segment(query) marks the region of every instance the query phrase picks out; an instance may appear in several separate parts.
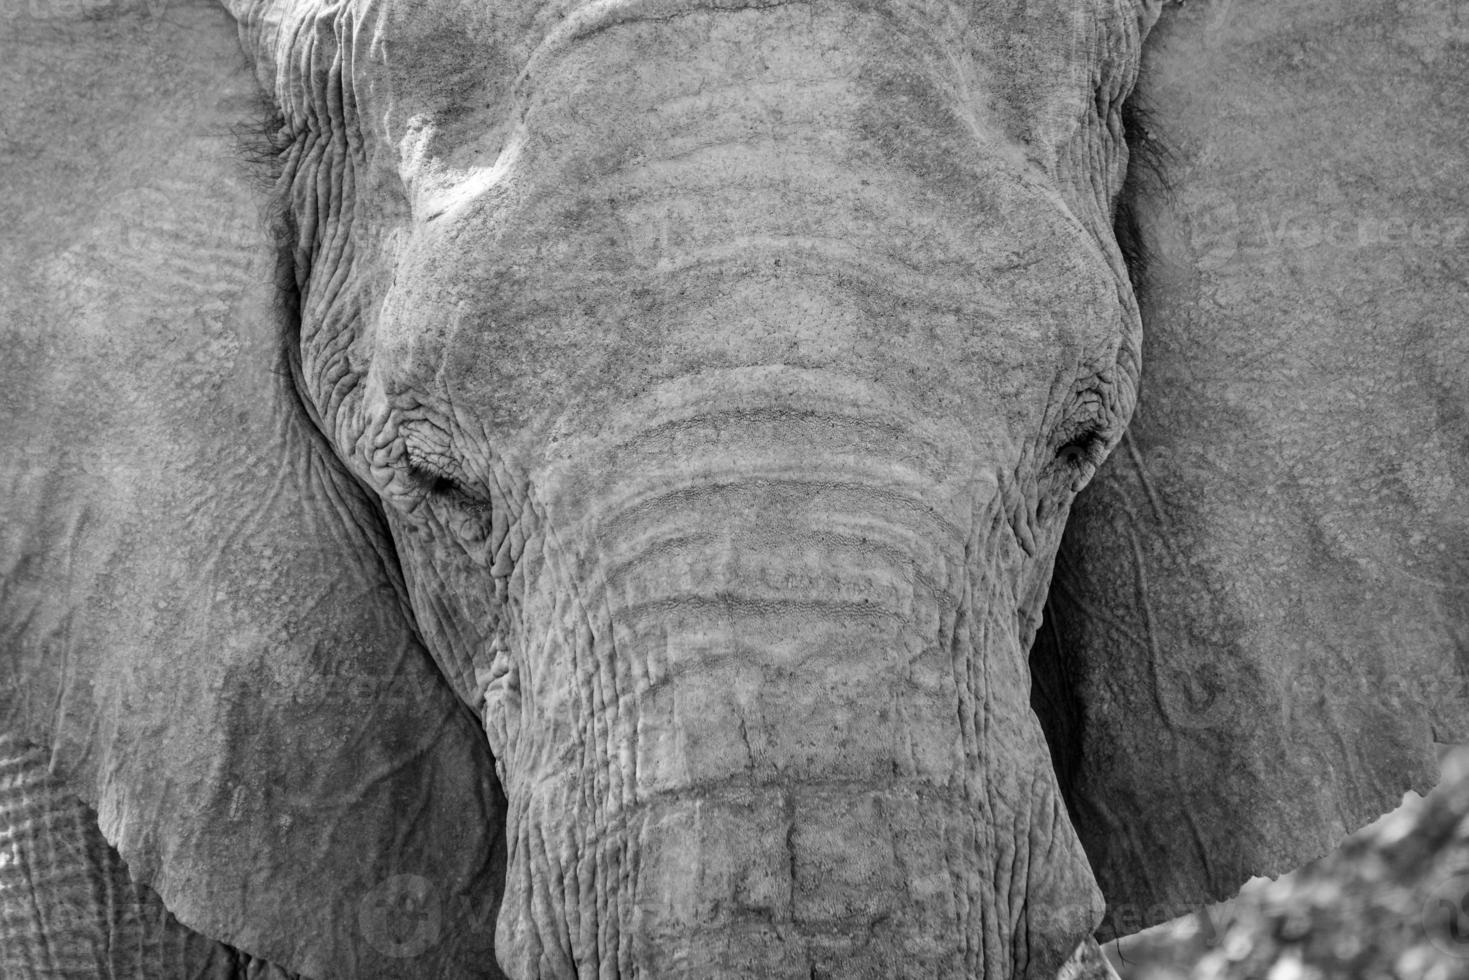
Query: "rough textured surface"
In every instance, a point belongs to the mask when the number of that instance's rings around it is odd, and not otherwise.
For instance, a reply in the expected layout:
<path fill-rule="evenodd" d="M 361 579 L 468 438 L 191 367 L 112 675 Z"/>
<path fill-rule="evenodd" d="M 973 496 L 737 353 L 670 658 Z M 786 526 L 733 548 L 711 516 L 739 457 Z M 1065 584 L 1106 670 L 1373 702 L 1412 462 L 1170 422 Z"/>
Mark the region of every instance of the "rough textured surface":
<path fill-rule="evenodd" d="M 0 977 L 75 980 L 303 980 L 275 966 L 208 939 L 180 924 L 165 908 L 156 892 L 131 880 L 125 863 L 101 836 L 94 812 L 75 798 L 49 770 L 47 752 L 9 736 L 0 736 Z"/>
<path fill-rule="evenodd" d="M 444 674 L 483 721 L 507 796 L 508 871 L 496 953 L 514 976 L 875 977 L 1052 976 L 1099 916 L 1089 872 L 1066 820 L 1030 699 L 1025 657 L 1070 497 L 1119 434 L 1133 398 L 1137 318 L 1109 217 L 1126 161 L 1118 114 L 1140 52 L 1139 9 L 1132 2 L 1049 0 L 1029 4 L 619 1 L 602 3 L 386 4 L 236 3 L 250 48 L 286 119 L 280 195 L 295 223 L 291 244 L 300 299 L 299 389 L 342 461 L 379 495 L 401 557 L 416 620 Z"/>
<path fill-rule="evenodd" d="M 1465 327 L 1469 194 L 1456 175 L 1469 155 L 1461 108 L 1469 97 L 1469 57 L 1461 9 L 1448 3 L 1217 0 L 1168 9 L 1149 40 L 1140 92 L 1155 140 L 1166 146 L 1167 191 L 1143 182 L 1137 208 L 1152 257 L 1144 290 L 1144 381 L 1130 433 L 1077 505 L 1058 566 L 1043 656 L 1062 650 L 1080 725 L 1063 778 L 1073 816 L 1112 908 L 1108 929 L 1126 933 L 1232 894 L 1250 874 L 1279 874 L 1321 854 L 1434 778 L 1434 743 L 1469 738 L 1469 600 L 1469 331 Z"/>
<path fill-rule="evenodd" d="M 1462 676 L 1464 334 L 1444 318 L 1461 300 L 1446 212 L 1463 137 L 1442 91 L 1463 92 L 1462 49 L 1423 3 L 1192 3 L 1163 25 L 1148 88 L 1177 188 L 1134 201 L 1156 257 L 1147 297 L 1156 380 L 1120 462 L 1080 515 L 1041 665 L 1062 683 L 1032 711 L 1026 658 L 1072 497 L 1118 440 L 1137 393 L 1139 318 L 1111 221 L 1126 159 L 1121 111 L 1156 4 L 1129 0 L 871 1 L 231 2 L 257 77 L 282 118 L 261 188 L 231 158 L 231 130 L 264 125 L 227 17 L 200 4 L 30 5 L 2 40 L 0 247 L 0 728 L 41 744 L 137 876 L 190 928 L 316 977 L 499 977 L 557 977 L 1001 977 L 1093 972 L 1100 896 L 1063 800 L 1063 789 L 1118 917 L 1145 918 L 1320 852 L 1426 774 L 1432 737 L 1452 737 Z M 1312 244 L 1288 219 L 1342 214 L 1363 223 Z M 1369 259 L 1344 246 L 1400 216 L 1412 227 Z M 1395 103 L 1356 90 L 1363 74 L 1394 82 Z"/>
<path fill-rule="evenodd" d="M 498 802 L 480 729 L 443 686 L 404 613 L 373 507 L 323 451 L 281 377 L 270 246 L 256 193 L 238 159 L 231 128 L 254 118 L 258 99 L 227 13 L 205 4 L 174 3 L 156 18 L 145 10 L 10 19 L 0 45 L 4 124 L 0 236 L 0 417 L 0 729 L 46 747 L 55 773 L 92 808 L 138 882 L 152 887 L 185 925 L 311 977 L 494 976 L 489 950 L 497 881 L 493 860 Z M 418 896 L 436 942 L 422 950 L 394 907 Z M 404 885 L 428 881 L 422 897 Z"/>

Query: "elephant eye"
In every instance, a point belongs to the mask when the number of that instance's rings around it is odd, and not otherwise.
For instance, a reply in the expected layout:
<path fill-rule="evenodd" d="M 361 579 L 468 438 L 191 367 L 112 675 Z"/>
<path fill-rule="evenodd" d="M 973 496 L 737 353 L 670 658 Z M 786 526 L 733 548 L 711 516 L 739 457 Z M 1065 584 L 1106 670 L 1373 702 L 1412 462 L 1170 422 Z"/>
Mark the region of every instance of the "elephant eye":
<path fill-rule="evenodd" d="M 447 496 L 460 491 L 460 486 L 453 478 L 429 464 L 413 459 L 407 466 L 408 473 L 416 488 L 432 496 Z"/>
<path fill-rule="evenodd" d="M 1088 430 L 1074 436 L 1061 445 L 1056 456 L 1058 462 L 1069 469 L 1081 469 L 1098 463 L 1104 446 L 1104 441 L 1100 432 L 1096 430 Z"/>
<path fill-rule="evenodd" d="M 1103 429 L 1093 424 L 1083 423 L 1080 427 L 1071 429 L 1056 450 L 1053 460 L 1047 467 L 1037 508 L 1037 519 L 1047 520 L 1069 495 L 1079 492 L 1090 480 L 1106 454 L 1107 442 Z"/>
<path fill-rule="evenodd" d="M 473 492 L 460 480 L 441 469 L 439 464 L 421 459 L 410 459 L 405 467 L 417 498 L 412 509 L 418 509 L 418 505 L 428 504 L 427 510 L 435 514 L 438 520 L 444 522 L 465 545 L 486 541 L 491 531 L 493 508 L 487 498 Z"/>

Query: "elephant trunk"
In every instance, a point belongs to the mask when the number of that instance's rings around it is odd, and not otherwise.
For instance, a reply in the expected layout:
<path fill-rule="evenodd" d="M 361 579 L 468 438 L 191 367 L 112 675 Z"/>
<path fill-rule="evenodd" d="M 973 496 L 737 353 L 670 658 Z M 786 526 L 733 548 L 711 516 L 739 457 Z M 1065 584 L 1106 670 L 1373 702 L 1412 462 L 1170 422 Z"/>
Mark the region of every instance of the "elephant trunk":
<path fill-rule="evenodd" d="M 408 346 L 456 337 L 453 370 L 433 371 L 460 404 L 480 404 L 495 420 L 496 487 L 515 503 L 505 546 L 492 542 L 506 610 L 482 693 L 487 730 L 506 792 L 509 863 L 496 952 L 512 977 L 1049 977 L 1100 918 L 1100 899 L 1061 803 L 1031 696 L 1024 644 L 1054 543 L 1034 540 L 1036 434 L 1053 427 L 1058 367 L 1089 357 L 1078 328 L 1115 317 L 1116 281 L 1002 126 L 962 52 L 924 21 L 866 8 L 736 3 L 700 11 L 681 3 L 600 5 L 545 44 L 525 74 L 524 103 L 494 165 L 440 201 L 403 278 L 431 284 L 385 304 Z"/>
<path fill-rule="evenodd" d="M 535 521 L 513 576 L 508 666 L 486 690 L 488 728 L 509 796 L 510 869 L 499 932 L 499 955 L 511 975 L 529 977 L 976 977 L 1053 970 L 1099 916 L 1095 889 L 1056 792 L 1043 739 L 1031 713 L 1015 588 L 1024 559 L 996 479 L 951 463 L 974 455 L 958 433 L 923 424 L 873 389 L 788 368 L 750 368 L 658 390 L 563 455 L 539 482 Z"/>

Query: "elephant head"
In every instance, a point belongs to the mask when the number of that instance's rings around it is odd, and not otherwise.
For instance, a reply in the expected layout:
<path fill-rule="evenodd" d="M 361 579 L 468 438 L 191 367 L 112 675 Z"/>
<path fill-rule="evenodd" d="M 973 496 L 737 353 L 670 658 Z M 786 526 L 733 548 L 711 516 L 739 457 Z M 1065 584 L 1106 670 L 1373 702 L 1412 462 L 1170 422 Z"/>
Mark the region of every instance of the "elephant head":
<path fill-rule="evenodd" d="M 1026 659 L 1069 501 L 1120 434 L 1135 396 L 1139 320 L 1110 222 L 1127 157 L 1119 116 L 1141 53 L 1136 5 L 1066 1 L 1014 11 L 640 2 L 584 7 L 553 23 L 538 5 L 483 10 L 240 5 L 246 43 L 281 112 L 278 183 L 297 322 L 288 358 L 306 409 L 345 466 L 379 501 L 402 565 L 413 616 L 442 675 L 483 725 L 506 799 L 508 866 L 495 949 L 512 975 L 761 976 L 1050 973 L 1093 929 L 1102 904 L 1065 813 L 1030 700 Z"/>
<path fill-rule="evenodd" d="M 10 415 L 3 624 L 6 728 L 46 747 L 130 866 L 187 926 L 308 976 L 1052 977 L 1094 955 L 1105 890 L 1116 911 L 1162 896 L 1146 921 L 1216 895 L 1272 862 L 1300 860 L 1427 770 L 1318 786 L 1307 829 L 1271 844 L 1292 803 L 1253 796 L 1261 832 L 1215 868 L 1210 855 L 1228 827 L 1186 827 L 1212 767 L 1265 756 L 1201 723 L 1179 735 L 1176 686 L 1220 700 L 1223 719 L 1272 700 L 1259 670 L 1274 648 L 1235 644 L 1198 671 L 1196 646 L 1123 626 L 1085 598 L 1140 552 L 1101 517 L 1069 546 L 1067 606 L 1032 653 L 1071 501 L 1118 442 L 1139 398 L 1140 309 L 1114 228 L 1140 213 L 1159 297 L 1217 252 L 1160 232 L 1191 186 L 1130 188 L 1125 110 L 1160 5 L 1142 0 L 848 4 L 627 0 L 576 4 L 240 0 L 30 16 L 6 50 L 21 80 L 14 133 L 64 117 L 60 146 L 14 138 L 15 222 L 31 246 L 6 253 Z M 1163 780 L 1159 819 L 1137 797 L 1148 770 Z M 241 128 L 254 131 L 249 167 L 230 156 Z M 1149 760 L 1150 739 L 1194 752 Z"/>

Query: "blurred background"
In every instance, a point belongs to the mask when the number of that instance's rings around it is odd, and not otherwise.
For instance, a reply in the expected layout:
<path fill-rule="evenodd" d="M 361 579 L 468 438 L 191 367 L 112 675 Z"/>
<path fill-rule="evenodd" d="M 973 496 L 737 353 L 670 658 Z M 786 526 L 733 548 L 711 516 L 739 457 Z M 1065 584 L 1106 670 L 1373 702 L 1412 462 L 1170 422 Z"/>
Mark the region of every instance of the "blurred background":
<path fill-rule="evenodd" d="M 1328 980 L 1333 977 L 1372 980 L 1469 980 L 1469 745 L 1444 749 L 1440 784 L 1426 797 L 1406 793 L 1401 807 L 1350 837 L 1330 855 L 1279 879 L 1255 878 L 1234 899 L 1106 945 L 1106 953 L 1123 980 Z"/>

